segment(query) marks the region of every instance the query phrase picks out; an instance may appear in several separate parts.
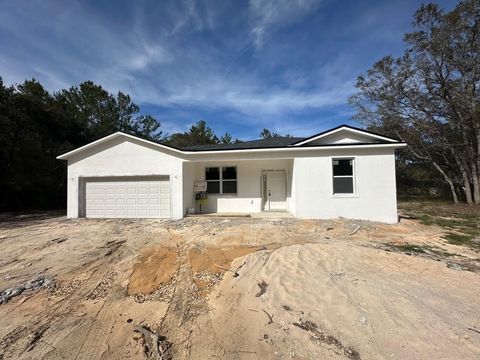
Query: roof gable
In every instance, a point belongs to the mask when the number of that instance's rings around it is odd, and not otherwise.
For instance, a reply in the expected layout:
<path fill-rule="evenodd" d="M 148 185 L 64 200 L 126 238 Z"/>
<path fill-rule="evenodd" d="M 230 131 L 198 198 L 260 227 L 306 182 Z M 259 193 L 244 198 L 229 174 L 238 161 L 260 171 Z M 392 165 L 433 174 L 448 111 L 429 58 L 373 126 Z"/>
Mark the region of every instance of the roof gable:
<path fill-rule="evenodd" d="M 156 147 L 160 150 L 168 150 L 177 153 L 181 154 L 182 151 L 173 147 L 172 147 L 147 140 L 131 135 L 120 132 L 117 132 L 92 142 L 68 152 L 61 155 L 56 158 L 64 161 L 72 156 L 85 151 L 91 149 L 100 145 L 114 139 L 123 137 L 129 140 L 134 140 L 143 144 L 144 145 Z"/>
<path fill-rule="evenodd" d="M 303 146 L 326 145 L 357 144 L 380 143 L 398 143 L 399 140 L 384 136 L 365 130 L 346 125 L 342 125 L 335 128 L 312 136 L 294 143 L 293 146 Z"/>

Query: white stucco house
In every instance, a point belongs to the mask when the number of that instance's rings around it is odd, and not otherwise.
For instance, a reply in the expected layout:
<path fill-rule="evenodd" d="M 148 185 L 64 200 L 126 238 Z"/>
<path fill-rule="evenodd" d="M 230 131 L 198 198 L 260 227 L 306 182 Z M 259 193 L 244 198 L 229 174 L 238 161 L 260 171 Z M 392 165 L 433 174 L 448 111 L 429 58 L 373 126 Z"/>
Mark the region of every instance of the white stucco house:
<path fill-rule="evenodd" d="M 397 223 L 395 164 L 395 149 L 407 145 L 398 140 L 349 126 L 344 125 L 306 138 L 283 137 L 251 141 L 235 144 L 202 145 L 179 149 L 118 132 L 59 156 L 58 159 L 68 161 L 68 173 L 67 216 L 71 218 L 84 217 L 91 218 L 181 218 L 194 209 L 198 214 L 202 202 L 202 213 L 254 213 L 266 211 L 286 211 L 299 218 L 325 219 L 341 217 Z M 207 199 L 197 202 L 193 185 L 206 181 Z"/>

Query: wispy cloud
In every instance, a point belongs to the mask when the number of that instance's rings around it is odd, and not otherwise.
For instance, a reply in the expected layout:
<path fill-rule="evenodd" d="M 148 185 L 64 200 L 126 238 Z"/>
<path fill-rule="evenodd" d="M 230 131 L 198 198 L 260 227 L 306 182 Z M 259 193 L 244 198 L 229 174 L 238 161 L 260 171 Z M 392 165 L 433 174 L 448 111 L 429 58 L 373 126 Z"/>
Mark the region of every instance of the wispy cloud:
<path fill-rule="evenodd" d="M 323 0 L 250 0 L 249 5 L 249 13 L 253 27 L 251 31 L 254 39 L 254 43 L 257 48 L 262 47 L 269 34 L 285 26 L 290 25 L 299 21 L 306 15 L 317 9 Z"/>
<path fill-rule="evenodd" d="M 412 2 L 371 0 L 367 1 L 347 0 L 340 2 L 328 0 L 252 0 L 248 2 L 217 0 L 116 1 L 114 6 L 107 2 L 46 0 L 42 1 L 0 1 L 0 76 L 8 83 L 21 82 L 27 78 L 35 77 L 50 90 L 58 90 L 90 79 L 112 92 L 123 91 L 129 93 L 144 111 L 152 112 L 159 118 L 167 132 L 185 130 L 196 120 L 204 118 L 220 132 L 228 131 L 255 137 L 259 128 L 268 127 L 278 131 L 299 134 L 338 122 L 349 121 L 350 115 L 345 101 L 354 91 L 355 78 L 381 56 L 401 50 L 402 33 L 409 29 L 411 16 L 417 5 Z M 444 8 L 455 0 L 439 0 Z"/>
<path fill-rule="evenodd" d="M 190 28 L 186 30 L 192 30 L 197 31 L 203 29 L 204 24 L 198 12 L 197 7 L 197 2 L 194 0 L 183 0 L 179 1 L 180 5 L 180 12 L 179 18 L 170 33 L 174 34 L 188 27 Z"/>
<path fill-rule="evenodd" d="M 131 57 L 123 60 L 120 64 L 125 66 L 126 69 L 137 70 L 142 70 L 154 64 L 160 64 L 169 62 L 173 60 L 173 58 L 170 53 L 166 51 L 162 46 L 156 45 L 143 44 L 138 51 L 135 51 Z"/>
<path fill-rule="evenodd" d="M 335 77 L 331 72 L 321 79 L 322 72 L 317 73 L 303 74 L 303 86 L 268 85 L 254 73 L 231 74 L 226 77 L 216 71 L 216 68 L 205 68 L 201 71 L 196 71 L 196 66 L 190 67 L 184 64 L 181 72 L 161 71 L 157 74 L 158 84 L 140 84 L 133 90 L 141 101 L 165 107 L 203 107 L 210 110 L 219 109 L 233 111 L 249 116 L 254 120 L 260 116 L 269 115 L 279 115 L 289 112 L 311 109 L 319 109 L 345 103 L 345 99 L 353 92 L 353 80 L 346 74 L 339 74 Z M 324 68 L 335 68 L 334 63 L 327 63 Z M 290 78 L 287 82 L 292 83 Z"/>

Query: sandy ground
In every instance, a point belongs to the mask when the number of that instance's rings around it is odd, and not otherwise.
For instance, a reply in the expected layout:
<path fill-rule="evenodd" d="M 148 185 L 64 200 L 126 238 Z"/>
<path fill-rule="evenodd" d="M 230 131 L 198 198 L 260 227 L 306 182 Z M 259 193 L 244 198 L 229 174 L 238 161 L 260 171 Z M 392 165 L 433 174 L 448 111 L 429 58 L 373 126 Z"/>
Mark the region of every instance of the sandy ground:
<path fill-rule="evenodd" d="M 54 283 L 26 290 L 0 306 L 0 359 L 141 359 L 145 358 L 206 359 L 376 359 L 380 358 L 399 359 L 480 359 L 480 263 L 478 250 L 446 243 L 441 237 L 444 231 L 441 227 L 421 225 L 417 220 L 403 219 L 398 226 L 347 220 L 318 221 L 290 219 L 206 218 L 189 218 L 178 221 L 144 220 L 68 220 L 61 216 L 45 214 L 1 218 L 0 227 L 0 290 L 17 287 L 41 276 Z M 152 345 L 144 335 L 133 330 L 139 325 L 158 335 L 160 351 L 152 355 Z M 407 244 L 422 246 L 427 251 L 413 252 L 398 247 Z"/>

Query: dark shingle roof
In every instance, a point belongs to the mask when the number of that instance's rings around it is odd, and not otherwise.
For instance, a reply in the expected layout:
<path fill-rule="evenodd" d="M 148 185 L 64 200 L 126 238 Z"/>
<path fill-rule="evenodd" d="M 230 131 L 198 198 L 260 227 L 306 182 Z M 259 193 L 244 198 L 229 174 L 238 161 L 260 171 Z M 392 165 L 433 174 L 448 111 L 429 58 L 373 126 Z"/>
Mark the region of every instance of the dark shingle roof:
<path fill-rule="evenodd" d="M 303 140 L 305 138 L 295 137 L 274 137 L 274 138 L 254 140 L 231 144 L 220 144 L 198 145 L 183 147 L 182 150 L 191 151 L 214 150 L 225 150 L 246 149 L 269 148 L 285 147 L 295 143 Z"/>

